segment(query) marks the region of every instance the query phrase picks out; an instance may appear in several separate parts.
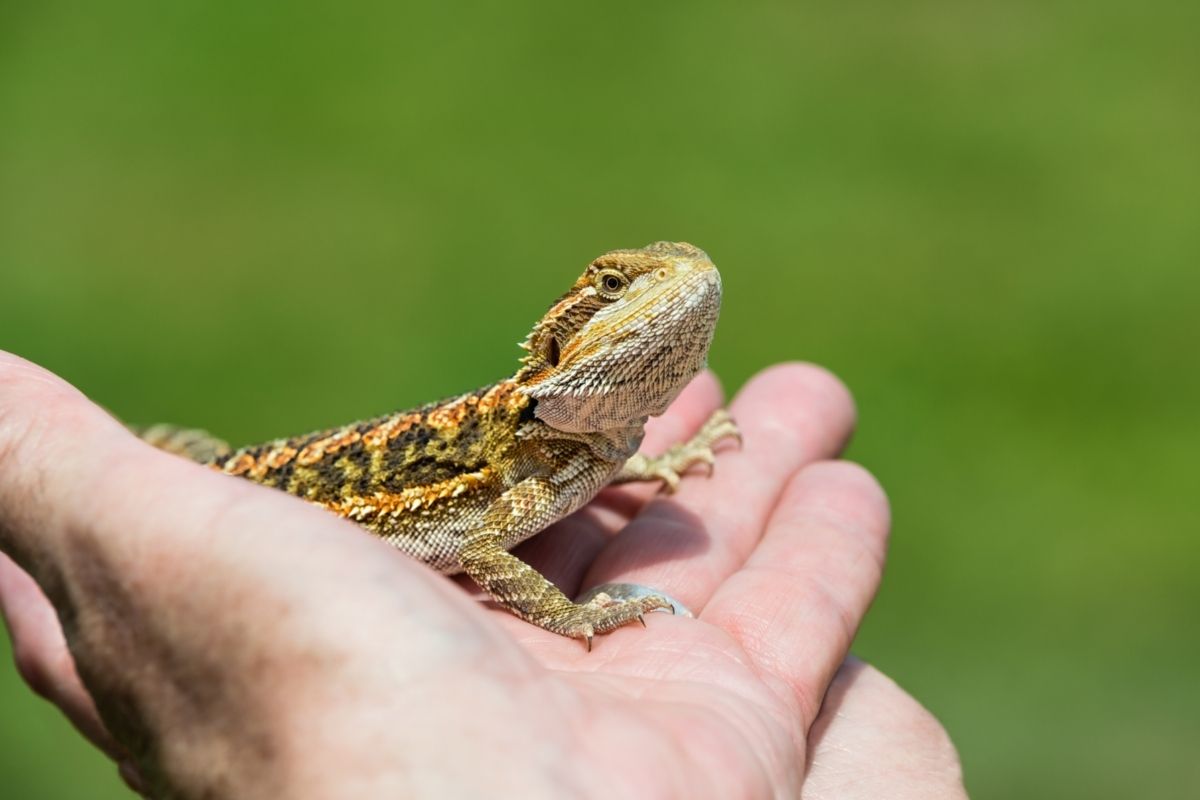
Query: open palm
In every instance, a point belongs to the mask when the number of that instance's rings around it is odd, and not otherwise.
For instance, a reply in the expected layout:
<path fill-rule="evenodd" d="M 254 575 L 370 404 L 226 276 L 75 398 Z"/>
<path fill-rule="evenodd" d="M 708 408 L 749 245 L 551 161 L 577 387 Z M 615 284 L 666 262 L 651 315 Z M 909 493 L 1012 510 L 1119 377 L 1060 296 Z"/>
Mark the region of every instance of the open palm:
<path fill-rule="evenodd" d="M 648 485 L 606 490 L 591 506 L 528 542 L 517 551 L 569 594 L 608 581 L 640 583 L 665 591 L 695 613 L 695 618 L 662 614 L 596 639 L 593 652 L 484 604 L 339 519 L 284 495 L 220 476 L 143 447 L 67 387 L 16 360 L 0 363 L 1 447 L 20 468 L 0 474 L 0 547 L 14 555 L 25 571 L 0 558 L 0 595 L 24 675 L 99 745 L 123 761 L 130 781 L 181 796 L 296 797 L 466 796 L 767 797 L 874 796 L 862 756 L 875 768 L 929 750 L 942 759 L 937 792 L 926 779 L 921 797 L 958 797 L 956 759 L 931 720 L 885 679 L 845 662 L 850 643 L 880 580 L 888 523 L 887 502 L 868 473 L 835 457 L 853 426 L 853 404 L 839 382 L 814 367 L 774 367 L 751 381 L 730 406 L 744 433 L 744 447 L 721 452 L 714 477 L 688 477 L 675 496 L 656 495 Z M 648 450 L 686 438 L 722 401 L 715 379 L 704 374 L 647 433 Z M 877 776 L 898 797 L 905 782 L 887 773 Z M 48 590 L 53 609 L 25 572 Z"/>
<path fill-rule="evenodd" d="M 805 773 L 805 738 L 880 579 L 888 524 L 887 501 L 861 467 L 832 461 L 850 435 L 855 414 L 849 396 L 836 380 L 816 368 L 795 365 L 774 368 L 754 379 L 730 407 L 743 432 L 743 447 L 722 450 L 713 477 L 690 476 L 675 495 L 653 495 L 654 486 L 610 489 L 591 508 L 559 524 L 518 551 L 569 593 L 608 581 L 639 583 L 662 590 L 696 613 L 696 619 L 657 614 L 648 619 L 648 631 L 632 626 L 599 639 L 591 654 L 580 645 L 504 617 L 498 620 L 549 672 L 543 680 L 556 682 L 580 707 L 571 713 L 594 722 L 597 751 L 606 730 L 625 785 L 668 795 L 768 796 L 786 786 L 797 795 Z M 720 389 L 711 375 L 702 375 L 663 417 L 652 422 L 645 447 L 653 451 L 688 437 L 721 402 Z"/>

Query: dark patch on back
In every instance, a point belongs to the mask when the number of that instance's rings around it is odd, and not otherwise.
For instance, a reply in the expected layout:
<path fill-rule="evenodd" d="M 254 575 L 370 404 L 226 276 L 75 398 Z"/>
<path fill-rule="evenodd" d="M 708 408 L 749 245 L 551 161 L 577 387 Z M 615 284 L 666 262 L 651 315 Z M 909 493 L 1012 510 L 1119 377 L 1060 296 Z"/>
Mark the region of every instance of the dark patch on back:
<path fill-rule="evenodd" d="M 411 410 L 368 419 L 350 426 L 320 430 L 283 441 L 299 455 L 276 469 L 268 470 L 259 482 L 320 502 L 335 500 L 348 494 L 364 496 L 377 492 L 399 492 L 410 487 L 440 483 L 468 473 L 476 472 L 506 459 L 518 426 L 534 419 L 534 401 L 512 403 L 516 398 L 502 387 L 500 395 L 485 414 L 479 413 L 479 402 L 493 387 L 487 386 L 472 394 L 473 399 L 452 398 Z M 398 417 L 419 415 L 420 419 L 398 433 L 379 452 L 361 440 L 331 448 L 315 462 L 298 463 L 307 446 L 352 429 L 359 437 Z M 457 425 L 429 426 L 429 414 L 456 402 L 465 402 L 465 412 Z M 278 439 L 240 450 L 211 462 L 219 468 L 244 455 L 257 460 L 282 443 Z"/>

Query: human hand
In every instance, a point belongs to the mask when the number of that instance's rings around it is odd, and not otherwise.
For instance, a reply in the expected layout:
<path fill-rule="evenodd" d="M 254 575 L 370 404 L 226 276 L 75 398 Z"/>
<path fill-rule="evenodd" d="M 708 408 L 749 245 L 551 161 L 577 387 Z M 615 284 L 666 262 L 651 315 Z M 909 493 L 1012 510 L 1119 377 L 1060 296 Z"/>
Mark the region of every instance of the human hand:
<path fill-rule="evenodd" d="M 953 749 L 927 713 L 867 667 L 842 665 L 855 630 L 878 584 L 887 526 L 886 501 L 868 474 L 851 464 L 830 462 L 849 434 L 854 412 L 843 387 L 820 370 L 777 366 L 750 383 L 732 405 L 746 438 L 743 450 L 721 454 L 714 478 L 686 480 L 676 496 L 650 498 L 643 486 L 610 490 L 592 507 L 528 542 L 521 554 L 568 591 L 606 581 L 638 582 L 662 589 L 698 613 L 696 619 L 651 614 L 647 630 L 624 628 L 598 639 L 594 652 L 470 600 L 449 583 L 345 522 L 285 495 L 216 474 L 145 447 L 66 385 L 11 356 L 0 363 L 0 541 L 53 599 L 57 617 L 21 569 L 0 566 L 0 593 L 23 674 L 109 754 L 137 762 L 124 773 L 159 793 L 168 787 L 180 796 L 315 797 L 466 794 L 848 797 L 906 796 L 963 797 Z M 684 438 L 720 401 L 716 382 L 708 375 L 695 382 L 648 434 L 649 447 Z"/>

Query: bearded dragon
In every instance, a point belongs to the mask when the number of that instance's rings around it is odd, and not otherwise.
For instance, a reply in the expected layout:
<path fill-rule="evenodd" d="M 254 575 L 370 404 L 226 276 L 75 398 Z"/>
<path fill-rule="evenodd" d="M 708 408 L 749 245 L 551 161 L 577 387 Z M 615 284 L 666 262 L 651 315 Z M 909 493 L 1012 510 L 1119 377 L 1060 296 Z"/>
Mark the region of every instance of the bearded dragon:
<path fill-rule="evenodd" d="M 156 425 L 139 433 L 152 444 L 207 464 L 214 469 L 296 495 L 363 526 L 383 540 L 445 574 L 466 573 L 500 606 L 547 631 L 587 640 L 642 617 L 646 611 L 671 608 L 669 599 L 653 593 L 623 598 L 602 591 L 583 603 L 573 602 L 541 574 L 508 551 L 585 504 L 611 483 L 658 480 L 670 491 L 692 465 L 714 462 L 713 445 L 739 433 L 728 413 L 719 409 L 692 439 L 654 458 L 637 453 L 648 417 L 660 415 L 704 365 L 721 306 L 721 279 L 705 252 L 687 243 L 658 242 L 643 248 L 610 251 L 592 261 L 571 288 L 552 305 L 521 345 L 526 353 L 513 377 L 452 399 L 339 427 L 234 450 L 203 432 Z"/>

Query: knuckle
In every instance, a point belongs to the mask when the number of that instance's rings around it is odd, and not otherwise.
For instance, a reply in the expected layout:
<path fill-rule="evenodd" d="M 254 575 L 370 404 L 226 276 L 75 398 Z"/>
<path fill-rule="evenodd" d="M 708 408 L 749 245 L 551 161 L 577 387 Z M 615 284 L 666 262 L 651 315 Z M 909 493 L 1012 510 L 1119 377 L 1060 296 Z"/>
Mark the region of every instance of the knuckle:
<path fill-rule="evenodd" d="M 31 442 L 35 443 L 44 434 L 45 420 L 52 416 L 63 404 L 66 385 L 49 373 L 29 362 L 7 353 L 0 352 L 0 458 L 8 459 L 24 449 Z"/>

